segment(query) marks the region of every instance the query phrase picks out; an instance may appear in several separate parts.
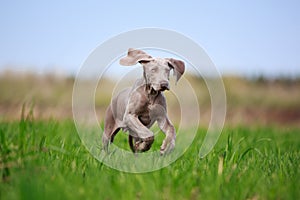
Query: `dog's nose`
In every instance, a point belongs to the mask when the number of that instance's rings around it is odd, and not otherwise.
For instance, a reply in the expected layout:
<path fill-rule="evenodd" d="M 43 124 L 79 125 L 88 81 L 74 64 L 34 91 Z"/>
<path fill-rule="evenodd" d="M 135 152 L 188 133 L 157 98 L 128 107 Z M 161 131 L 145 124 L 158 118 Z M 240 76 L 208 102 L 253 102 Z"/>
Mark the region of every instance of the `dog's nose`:
<path fill-rule="evenodd" d="M 164 81 L 160 83 L 161 90 L 169 90 L 169 83 L 166 81 Z"/>

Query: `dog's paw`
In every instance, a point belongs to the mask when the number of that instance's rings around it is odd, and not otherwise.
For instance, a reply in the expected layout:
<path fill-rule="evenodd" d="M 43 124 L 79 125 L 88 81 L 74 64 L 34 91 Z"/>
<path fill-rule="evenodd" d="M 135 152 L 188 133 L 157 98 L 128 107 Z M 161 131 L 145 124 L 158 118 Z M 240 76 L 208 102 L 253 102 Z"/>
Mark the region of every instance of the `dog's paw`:
<path fill-rule="evenodd" d="M 154 141 L 154 136 L 149 137 L 144 139 L 137 140 L 135 143 L 135 149 L 139 152 L 144 152 L 148 151 L 151 147 Z"/>
<path fill-rule="evenodd" d="M 144 149 L 146 145 L 146 142 L 139 140 L 141 141 L 136 141 L 135 144 L 135 149 L 138 151 L 140 151 Z"/>
<path fill-rule="evenodd" d="M 169 142 L 166 140 L 164 140 L 162 145 L 160 149 L 160 155 L 165 155 L 170 153 L 174 150 L 175 146 L 175 139 L 170 140 Z"/>

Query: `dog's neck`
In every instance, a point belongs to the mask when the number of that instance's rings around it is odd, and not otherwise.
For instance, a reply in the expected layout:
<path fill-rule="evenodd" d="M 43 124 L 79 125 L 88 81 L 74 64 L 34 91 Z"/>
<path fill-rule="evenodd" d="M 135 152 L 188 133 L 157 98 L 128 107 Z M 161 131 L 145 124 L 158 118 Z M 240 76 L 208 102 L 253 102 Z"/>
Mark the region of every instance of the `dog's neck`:
<path fill-rule="evenodd" d="M 161 92 L 160 91 L 156 91 L 152 89 L 149 85 L 145 85 L 145 89 L 148 95 L 148 99 L 150 104 L 154 104 L 155 101 L 157 97 Z"/>

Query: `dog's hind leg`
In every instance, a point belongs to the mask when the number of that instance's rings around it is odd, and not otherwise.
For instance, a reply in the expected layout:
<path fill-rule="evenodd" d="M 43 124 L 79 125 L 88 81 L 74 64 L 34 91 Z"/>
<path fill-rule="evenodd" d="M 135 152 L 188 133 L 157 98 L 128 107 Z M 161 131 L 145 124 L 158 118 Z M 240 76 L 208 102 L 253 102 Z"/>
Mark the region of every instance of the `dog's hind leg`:
<path fill-rule="evenodd" d="M 133 136 L 131 135 L 133 134 L 129 134 L 128 139 L 129 145 L 131 150 L 135 153 L 144 152 L 148 151 L 151 147 L 154 141 L 154 136 L 149 138 L 146 139 L 148 140 L 144 140 L 140 138 Z"/>
<path fill-rule="evenodd" d="M 109 143 L 112 143 L 116 134 L 117 134 L 120 129 L 117 125 L 115 121 L 115 119 L 112 112 L 111 106 L 110 105 L 107 109 L 106 114 L 104 128 L 104 132 L 102 136 L 102 142 L 103 148 L 105 151 L 109 151 L 108 150 Z"/>

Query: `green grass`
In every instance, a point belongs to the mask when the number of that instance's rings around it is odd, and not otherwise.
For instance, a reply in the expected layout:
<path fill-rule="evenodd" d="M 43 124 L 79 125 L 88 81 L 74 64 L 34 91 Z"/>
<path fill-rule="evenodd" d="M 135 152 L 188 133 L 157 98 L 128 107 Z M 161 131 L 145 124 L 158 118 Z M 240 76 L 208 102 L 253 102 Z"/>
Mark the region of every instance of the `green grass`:
<path fill-rule="evenodd" d="M 0 199 L 148 199 L 300 199 L 300 144 L 299 129 L 287 129 L 272 127 L 245 127 L 225 128 L 221 137 L 213 151 L 206 157 L 202 159 L 198 158 L 199 149 L 205 135 L 205 129 L 199 129 L 196 137 L 192 145 L 184 155 L 171 165 L 158 171 L 142 174 L 131 174 L 117 171 L 107 167 L 93 158 L 81 143 L 72 121 L 59 121 L 54 120 L 40 121 L 33 121 L 32 113 L 18 121 L 0 123 Z M 126 135 L 118 135 L 115 142 L 122 146 L 127 146 Z"/>

